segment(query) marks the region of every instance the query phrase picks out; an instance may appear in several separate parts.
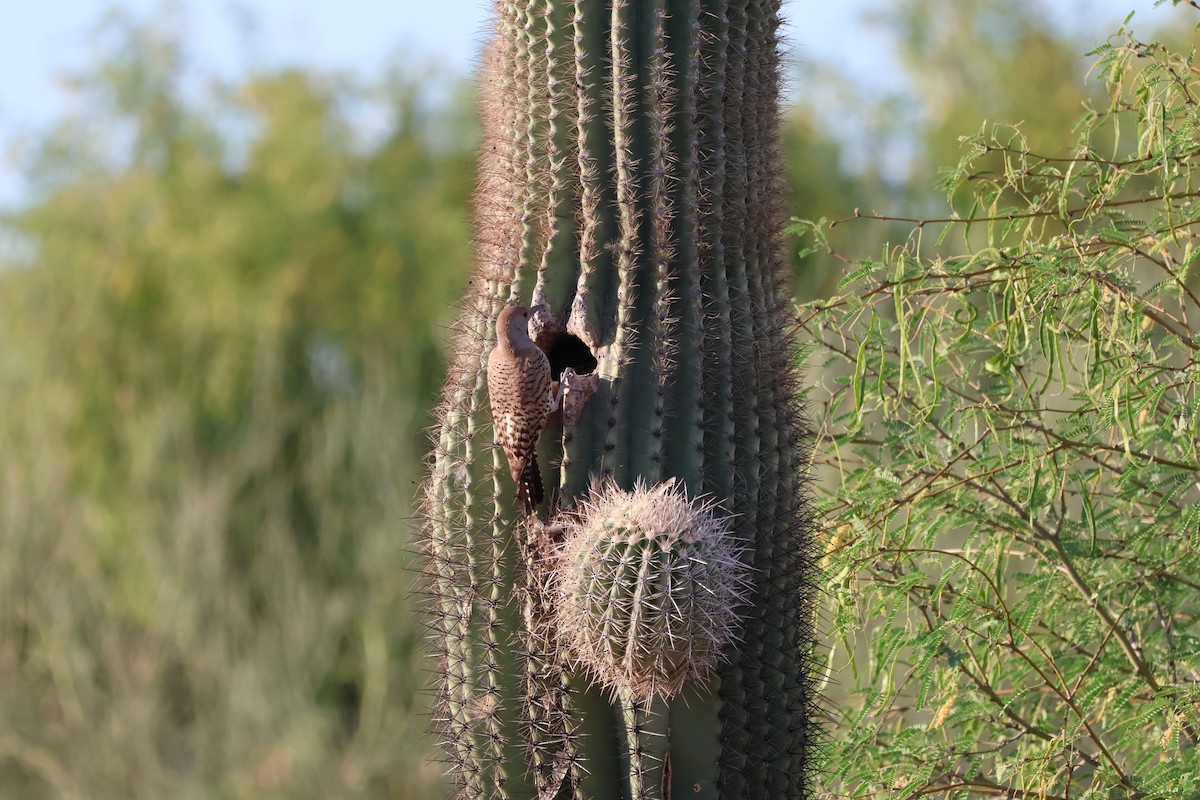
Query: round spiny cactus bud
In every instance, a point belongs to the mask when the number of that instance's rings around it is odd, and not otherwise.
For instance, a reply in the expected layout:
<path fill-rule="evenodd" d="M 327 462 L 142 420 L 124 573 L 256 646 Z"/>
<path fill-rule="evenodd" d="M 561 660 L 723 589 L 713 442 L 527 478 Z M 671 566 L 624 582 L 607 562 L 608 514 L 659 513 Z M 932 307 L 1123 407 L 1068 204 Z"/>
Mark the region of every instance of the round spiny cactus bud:
<path fill-rule="evenodd" d="M 689 502 L 683 486 L 673 479 L 650 488 L 641 483 L 630 493 L 611 484 L 594 491 L 566 521 L 566 537 L 558 553 L 556 579 L 558 634 L 572 658 L 612 691 L 629 693 L 638 698 L 672 697 L 690 680 L 703 680 L 720 658 L 723 647 L 738 638 L 740 606 L 745 602 L 750 580 L 743 548 L 733 536 L 727 518 L 718 515 L 713 504 Z"/>

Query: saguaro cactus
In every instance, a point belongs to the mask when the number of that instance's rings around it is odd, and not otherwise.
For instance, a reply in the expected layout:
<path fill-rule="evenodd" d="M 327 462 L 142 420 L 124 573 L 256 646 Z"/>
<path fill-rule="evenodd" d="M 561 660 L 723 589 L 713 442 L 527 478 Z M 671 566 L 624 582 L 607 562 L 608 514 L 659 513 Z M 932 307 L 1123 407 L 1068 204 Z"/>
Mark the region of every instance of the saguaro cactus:
<path fill-rule="evenodd" d="M 811 794 L 815 704 L 810 663 L 815 568 L 811 516 L 803 490 L 805 420 L 796 392 L 786 261 L 781 253 L 782 167 L 777 142 L 779 0 L 500 0 L 483 70 L 482 109 L 485 131 L 476 204 L 478 269 L 467 298 L 436 429 L 425 503 L 432 626 L 440 677 L 436 721 L 461 798 L 800 798 Z M 509 303 L 531 308 L 530 334 L 548 356 L 565 398 L 538 445 L 548 504 L 529 518 L 517 506 L 504 455 L 494 443 L 484 374 L 500 310 Z M 579 536 L 590 536 L 603 551 L 591 558 Z M 618 631 L 629 654 L 623 659 L 612 643 Z M 684 630 L 694 643 L 666 648 Z M 710 590 L 727 600 L 696 602 Z M 602 653 L 606 664 L 588 663 L 589 653 Z M 557 606 L 579 602 L 574 617 Z"/>

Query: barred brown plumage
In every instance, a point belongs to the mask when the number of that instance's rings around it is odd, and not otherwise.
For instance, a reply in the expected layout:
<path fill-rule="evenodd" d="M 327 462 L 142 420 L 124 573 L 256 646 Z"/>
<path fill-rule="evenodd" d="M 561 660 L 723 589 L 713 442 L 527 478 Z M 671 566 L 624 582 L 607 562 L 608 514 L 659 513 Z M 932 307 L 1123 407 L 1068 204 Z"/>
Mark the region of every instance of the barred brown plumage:
<path fill-rule="evenodd" d="M 488 358 L 487 381 L 496 441 L 501 445 L 508 459 L 511 474 L 517 485 L 517 496 L 526 514 L 532 514 L 545 495 L 536 457 L 536 445 L 554 405 L 552 394 L 552 372 L 547 355 L 528 337 L 528 310 L 522 306 L 508 306 L 501 311 L 496 326 L 498 341 Z"/>

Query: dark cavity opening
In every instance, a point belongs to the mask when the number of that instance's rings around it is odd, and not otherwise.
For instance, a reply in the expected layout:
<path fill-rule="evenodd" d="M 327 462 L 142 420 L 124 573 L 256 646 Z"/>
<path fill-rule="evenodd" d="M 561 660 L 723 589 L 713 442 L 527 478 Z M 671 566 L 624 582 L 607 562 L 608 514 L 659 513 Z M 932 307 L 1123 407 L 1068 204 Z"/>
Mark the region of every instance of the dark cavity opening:
<path fill-rule="evenodd" d="M 564 368 L 571 367 L 578 375 L 585 375 L 594 372 L 597 366 L 597 360 L 587 345 L 580 338 L 568 333 L 561 332 L 550 334 L 546 339 L 538 343 L 547 354 L 551 367 L 553 380 L 558 381 Z"/>

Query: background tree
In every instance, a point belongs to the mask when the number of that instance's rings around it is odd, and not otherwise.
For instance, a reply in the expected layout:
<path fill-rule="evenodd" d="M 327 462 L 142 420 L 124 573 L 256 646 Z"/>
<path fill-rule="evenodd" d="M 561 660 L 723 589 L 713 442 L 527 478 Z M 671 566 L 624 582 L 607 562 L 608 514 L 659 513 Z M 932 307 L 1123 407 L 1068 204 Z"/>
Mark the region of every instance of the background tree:
<path fill-rule="evenodd" d="M 392 121 L 378 145 L 362 148 L 343 109 L 364 93 L 321 76 L 295 71 L 261 74 L 220 90 L 208 106 L 184 93 L 180 44 L 170 31 L 134 26 L 113 31 L 113 53 L 81 83 L 86 111 L 47 137 L 33 169 L 36 200 L 6 222 L 26 255 L 0 275 L 0 367 L 5 411 L 0 417 L 0 516 L 0 795 L 21 797 L 436 796 L 437 770 L 424 764 L 419 627 L 410 615 L 409 549 L 404 527 L 422 446 L 419 427 L 435 392 L 442 328 L 469 261 L 464 206 L 471 186 L 473 129 L 467 116 L 433 109 L 417 78 L 398 75 L 379 88 Z"/>
<path fill-rule="evenodd" d="M 818 449 L 833 476 L 825 499 L 832 533 L 827 557 L 834 647 L 830 667 L 846 654 L 850 670 L 840 669 L 855 699 L 837 707 L 829 791 L 859 797 L 973 796 L 1104 797 L 1183 797 L 1195 793 L 1200 695 L 1200 500 L 1197 414 L 1195 242 L 1199 226 L 1195 49 L 1177 53 L 1122 33 L 1097 52 L 1111 101 L 1083 119 L 1075 147 L 1064 157 L 1027 150 L 1023 138 L 971 136 L 949 187 L 976 212 L 968 219 L 919 221 L 906 241 L 854 269 L 835 296 L 802 308 L 800 326 L 811 338 L 824 382 L 811 396 L 823 421 Z M 825 225 L 812 227 L 821 246 L 830 246 Z M 950 247 L 969 227 L 978 234 Z"/>

